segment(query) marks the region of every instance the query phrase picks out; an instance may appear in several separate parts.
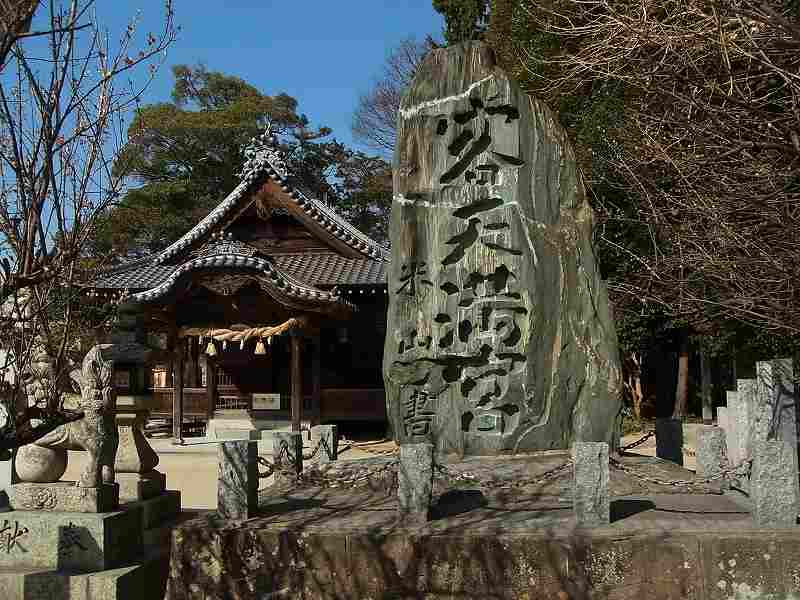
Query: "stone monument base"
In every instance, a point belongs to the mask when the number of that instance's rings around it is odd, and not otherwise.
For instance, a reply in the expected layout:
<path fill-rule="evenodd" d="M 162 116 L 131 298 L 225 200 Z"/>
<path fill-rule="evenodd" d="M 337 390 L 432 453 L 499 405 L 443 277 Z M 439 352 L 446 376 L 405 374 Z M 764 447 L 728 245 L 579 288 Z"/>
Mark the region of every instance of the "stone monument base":
<path fill-rule="evenodd" d="M 177 517 L 181 511 L 180 496 L 180 491 L 168 490 L 154 497 L 143 500 L 125 503 L 120 508 L 126 510 L 138 509 L 142 511 L 142 526 L 144 530 L 149 530 Z"/>
<path fill-rule="evenodd" d="M 145 600 L 152 598 L 162 598 L 166 583 L 168 562 L 163 555 L 149 557 L 136 564 L 98 572 L 77 574 L 45 569 L 29 569 L 10 571 L 0 568 L 0 597 L 4 600 L 84 600 L 88 598 L 95 600 L 121 600 L 135 598 Z"/>
<path fill-rule="evenodd" d="M 116 481 L 119 486 L 119 496 L 120 502 L 131 502 L 144 500 L 155 497 L 164 492 L 166 488 L 166 478 L 164 474 L 154 469 L 145 473 L 116 473 Z"/>
<path fill-rule="evenodd" d="M 76 572 L 98 571 L 121 566 L 140 556 L 142 551 L 142 510 L 138 508 L 129 510 L 96 514 L 14 510 L 3 514 L 2 525 L 0 529 L 0 569 L 12 570 L 25 569 L 55 569 Z"/>
<path fill-rule="evenodd" d="M 120 490 L 118 484 L 104 484 L 96 488 L 78 487 L 74 482 L 61 481 L 53 483 L 17 483 L 12 485 L 9 493 L 11 509 L 18 510 L 51 511 L 82 513 L 104 513 L 116 510 L 119 505 L 119 496 Z"/>
<path fill-rule="evenodd" d="M 119 511 L 102 514 L 15 510 L 4 513 L 0 522 L 0 600 L 110 600 L 163 598 L 168 571 L 168 560 L 172 529 L 180 520 L 180 491 L 166 491 L 154 497 L 121 505 Z"/>

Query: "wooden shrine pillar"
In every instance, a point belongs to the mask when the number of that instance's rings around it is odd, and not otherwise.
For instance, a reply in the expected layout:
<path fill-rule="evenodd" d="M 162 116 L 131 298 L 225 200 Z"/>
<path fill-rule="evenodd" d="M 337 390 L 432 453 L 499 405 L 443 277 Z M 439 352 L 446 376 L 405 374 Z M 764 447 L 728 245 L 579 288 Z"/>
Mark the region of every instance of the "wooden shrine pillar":
<path fill-rule="evenodd" d="M 199 346 L 199 339 L 193 336 L 189 338 L 189 357 L 190 355 L 189 374 L 187 380 L 188 387 L 195 388 L 201 387 L 200 361 L 200 353 L 202 350 Z"/>
<path fill-rule="evenodd" d="M 311 404 L 311 425 L 319 425 L 321 416 L 321 344 L 320 333 L 312 337 L 312 381 Z"/>
<path fill-rule="evenodd" d="M 302 330 L 295 329 L 291 331 L 290 337 L 291 339 L 291 405 L 292 431 L 298 432 L 301 430 L 301 426 L 303 403 L 303 384 L 302 355 Z"/>
<path fill-rule="evenodd" d="M 206 387 L 207 395 L 208 417 L 210 419 L 212 418 L 216 409 L 218 374 L 217 361 L 212 357 L 206 355 Z"/>
<path fill-rule="evenodd" d="M 184 400 L 184 375 L 185 341 L 182 339 L 177 339 L 174 352 L 174 374 L 173 397 L 173 444 L 182 445 L 183 443 L 182 431 Z"/>

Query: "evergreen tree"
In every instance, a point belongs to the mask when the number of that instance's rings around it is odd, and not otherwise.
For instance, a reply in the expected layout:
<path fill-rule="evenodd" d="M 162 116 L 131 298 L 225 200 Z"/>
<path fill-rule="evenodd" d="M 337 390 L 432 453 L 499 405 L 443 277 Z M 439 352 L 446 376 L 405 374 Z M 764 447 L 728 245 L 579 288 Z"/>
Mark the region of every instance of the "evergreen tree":
<path fill-rule="evenodd" d="M 447 44 L 454 44 L 465 41 L 482 38 L 487 26 L 490 0 L 433 0 L 433 8 L 445 17 L 445 27 L 444 36 Z"/>
<path fill-rule="evenodd" d="M 128 129 L 129 143 L 114 164 L 114 175 L 131 178 L 139 186 L 129 190 L 114 209 L 106 213 L 99 224 L 93 241 L 95 254 L 111 254 L 122 259 L 135 257 L 161 250 L 188 230 L 239 183 L 237 174 L 243 161 L 242 148 L 254 136 L 269 126 L 286 152 L 289 168 L 304 179 L 313 193 L 320 195 L 329 188 L 327 178 L 334 168 L 333 162 L 341 153 L 335 141 L 321 141 L 331 133 L 327 127 L 312 129 L 306 116 L 298 112 L 298 101 L 287 94 L 266 95 L 238 77 L 209 71 L 205 67 L 180 65 L 173 68 L 175 79 L 173 102 L 150 105 L 139 109 Z"/>

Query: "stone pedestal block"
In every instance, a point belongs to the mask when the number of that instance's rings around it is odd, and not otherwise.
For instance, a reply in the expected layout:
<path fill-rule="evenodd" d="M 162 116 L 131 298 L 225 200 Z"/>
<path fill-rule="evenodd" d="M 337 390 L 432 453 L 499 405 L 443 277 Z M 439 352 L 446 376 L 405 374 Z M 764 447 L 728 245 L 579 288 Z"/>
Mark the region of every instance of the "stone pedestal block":
<path fill-rule="evenodd" d="M 610 523 L 609 468 L 609 449 L 608 444 L 600 442 L 575 443 L 573 448 L 574 460 L 573 507 L 578 525 L 584 527 L 604 526 Z"/>
<path fill-rule="evenodd" d="M 157 496 L 143 500 L 126 503 L 122 508 L 126 510 L 133 509 L 140 509 L 142 514 L 142 527 L 144 531 L 159 527 L 164 523 L 178 516 L 181 510 L 180 495 L 179 491 L 170 490 L 162 493 Z"/>
<path fill-rule="evenodd" d="M 798 515 L 800 494 L 798 487 L 798 464 L 796 447 L 780 440 L 760 441 L 754 444 L 754 459 L 750 483 L 753 518 L 757 526 L 770 528 L 795 526 Z"/>
<path fill-rule="evenodd" d="M 673 462 L 679 465 L 683 465 L 683 436 L 682 421 L 679 419 L 667 418 L 657 418 L 655 423 L 656 441 L 656 457 Z"/>
<path fill-rule="evenodd" d="M 312 448 L 316 448 L 319 443 L 320 446 L 316 454 L 319 464 L 325 464 L 337 460 L 338 454 L 338 429 L 336 425 L 316 425 L 311 428 L 311 434 Z"/>
<path fill-rule="evenodd" d="M 429 443 L 419 443 L 417 444 L 404 444 L 400 445 L 398 476 L 398 499 L 400 516 L 408 524 L 422 524 L 428 520 L 428 513 L 431 502 L 433 483 L 433 468 L 434 446 Z"/>
<path fill-rule="evenodd" d="M 159 460 L 158 456 L 152 448 L 144 434 L 144 423 L 149 413 L 148 409 L 141 409 L 133 407 L 118 407 L 116 411 L 116 419 L 119 437 L 119 443 L 115 460 L 115 472 L 120 473 L 146 473 L 152 471 L 158 464 Z"/>
<path fill-rule="evenodd" d="M 257 442 L 244 441 L 221 442 L 218 446 L 218 512 L 223 518 L 236 519 L 247 519 L 252 517 L 257 510 L 258 498 L 258 476 L 257 461 L 258 455 Z"/>
<path fill-rule="evenodd" d="M 157 470 L 153 470 L 146 473 L 116 473 L 116 480 L 119 486 L 119 492 L 120 502 L 128 502 L 144 500 L 150 498 L 155 497 L 165 491 L 166 487 L 166 476 Z"/>
<path fill-rule="evenodd" d="M 50 511 L 82 513 L 103 513 L 116 510 L 119 505 L 119 484 L 102 484 L 97 488 L 77 487 L 75 482 L 61 481 L 53 483 L 16 483 L 11 486 L 10 501 L 11 507 L 15 510 L 27 510 Z"/>
<path fill-rule="evenodd" d="M 273 463 L 275 466 L 275 483 L 284 483 L 294 475 L 301 474 L 303 467 L 303 441 L 301 432 L 286 432 L 282 431 L 273 433 Z"/>
<path fill-rule="evenodd" d="M 0 570 L 24 568 L 44 568 L 80 571 L 98 571 L 113 568 L 129 562 L 140 555 L 142 550 L 142 510 L 133 509 L 123 511 L 99 514 L 28 511 L 15 510 L 4 514 L 0 520 Z"/>
<path fill-rule="evenodd" d="M 698 430 L 697 452 L 696 456 L 697 462 L 697 475 L 703 478 L 714 477 L 720 474 L 724 469 L 727 463 L 726 452 L 726 444 L 725 431 L 719 427 L 709 426 L 704 426 Z"/>

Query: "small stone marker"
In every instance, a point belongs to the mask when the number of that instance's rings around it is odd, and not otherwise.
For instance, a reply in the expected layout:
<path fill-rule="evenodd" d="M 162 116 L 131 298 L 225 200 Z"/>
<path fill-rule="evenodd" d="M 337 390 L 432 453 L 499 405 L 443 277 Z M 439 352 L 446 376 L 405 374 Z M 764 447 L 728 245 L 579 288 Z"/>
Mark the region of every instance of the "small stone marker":
<path fill-rule="evenodd" d="M 223 518 L 236 519 L 249 519 L 255 514 L 258 503 L 258 474 L 257 463 L 258 453 L 257 442 L 245 441 L 231 441 L 218 444 L 218 512 Z"/>
<path fill-rule="evenodd" d="M 603 526 L 610 524 L 609 467 L 609 449 L 608 444 L 601 442 L 579 442 L 573 446 L 574 462 L 573 498 L 573 506 L 578 526 L 587 527 Z"/>
<path fill-rule="evenodd" d="M 798 464 L 796 447 L 779 440 L 756 442 L 754 446 L 754 459 L 750 483 L 753 517 L 755 524 L 760 527 L 771 528 L 795 526 L 800 506 L 799 501 L 800 491 L 798 487 Z"/>
<path fill-rule="evenodd" d="M 338 429 L 336 425 L 319 425 L 311 427 L 311 434 L 312 448 L 316 448 L 319 445 L 316 455 L 319 464 L 326 464 L 337 460 L 338 452 Z"/>
<path fill-rule="evenodd" d="M 273 433 L 273 463 L 275 467 L 275 484 L 286 480 L 287 476 L 293 474 L 298 475 L 302 472 L 303 450 L 303 441 L 301 432 L 288 432 L 282 431 Z M 286 475 L 282 475 L 282 470 Z"/>
<path fill-rule="evenodd" d="M 680 419 L 668 418 L 657 418 L 655 423 L 656 439 L 656 457 L 670 461 L 682 466 L 683 464 L 683 435 L 682 422 Z"/>
<path fill-rule="evenodd" d="M 429 443 L 418 443 L 414 444 L 401 444 L 400 449 L 400 459 L 398 473 L 398 496 L 400 516 L 409 524 L 422 524 L 428 521 L 428 512 L 431 501 L 433 484 L 433 465 L 434 445 Z"/>
<path fill-rule="evenodd" d="M 724 470 L 726 463 L 726 442 L 725 431 L 719 427 L 711 426 L 704 426 L 699 429 L 697 441 L 697 474 L 699 477 L 706 478 L 718 476 Z"/>

